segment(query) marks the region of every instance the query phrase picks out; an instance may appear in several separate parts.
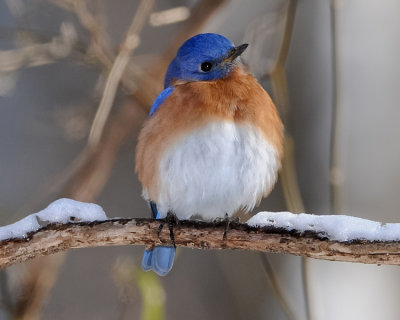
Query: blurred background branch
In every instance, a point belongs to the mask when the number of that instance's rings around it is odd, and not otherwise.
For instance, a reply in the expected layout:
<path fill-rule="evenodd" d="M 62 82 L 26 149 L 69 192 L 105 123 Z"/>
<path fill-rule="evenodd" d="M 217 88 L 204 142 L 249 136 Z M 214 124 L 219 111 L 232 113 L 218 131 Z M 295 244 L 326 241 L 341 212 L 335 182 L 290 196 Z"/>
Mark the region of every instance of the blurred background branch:
<path fill-rule="evenodd" d="M 111 110 L 119 83 L 123 73 L 128 63 L 132 53 L 137 46 L 139 46 L 140 40 L 140 32 L 153 7 L 154 0 L 141 0 L 141 1 L 123 42 L 111 69 L 106 82 L 102 98 L 98 108 L 89 134 L 88 143 L 90 147 L 96 146 L 99 142 L 106 122 Z"/>
<path fill-rule="evenodd" d="M 66 58 L 71 52 L 73 47 L 77 41 L 77 35 L 74 26 L 68 23 L 61 23 L 60 35 L 53 38 L 49 43 L 28 45 L 17 49 L 11 50 L 0 51 L 0 72 L 10 72 L 26 67 L 36 67 L 55 62 L 56 60 Z"/>
<path fill-rule="evenodd" d="M 127 33 L 140 9 L 140 1 L 115 0 L 6 0 L 0 3 L 0 161 L 0 223 L 6 224 L 62 196 L 99 203 L 112 212 L 122 212 L 135 217 L 146 211 L 146 204 L 140 197 L 141 190 L 133 171 L 133 153 L 137 133 L 154 99 L 163 88 L 163 76 L 168 64 L 183 41 L 198 32 L 215 32 L 223 34 L 237 43 L 250 43 L 242 59 L 276 102 L 286 126 L 285 160 L 278 185 L 270 196 L 262 202 L 259 210 L 277 211 L 337 213 L 342 211 L 380 221 L 397 221 L 399 169 L 397 107 L 398 46 L 397 41 L 399 1 L 389 0 L 382 3 L 371 0 L 335 1 L 260 0 L 249 3 L 239 0 L 216 0 L 154 1 L 153 7 L 142 14 L 136 47 L 126 50 Z M 127 246 L 74 251 L 68 257 L 63 253 L 49 257 L 44 257 L 0 271 L 0 319 L 107 319 L 111 318 L 172 319 L 299 319 L 398 319 L 397 268 L 327 263 L 285 255 L 228 251 L 179 250 L 179 262 L 170 278 L 152 279 L 139 271 L 141 248 Z M 100 124 L 93 127 L 97 143 L 87 144 L 92 123 Z M 101 116 L 94 121 L 97 110 Z"/>
<path fill-rule="evenodd" d="M 330 0 L 330 28 L 331 32 L 330 36 L 332 52 L 332 107 L 330 138 L 330 173 L 329 177 L 330 187 L 330 210 L 332 214 L 338 214 L 341 212 L 340 185 L 342 180 L 342 173 L 339 164 L 339 131 L 340 107 L 339 103 L 340 99 L 340 95 L 338 81 L 339 76 L 338 73 L 338 37 L 337 14 L 337 8 L 339 5 L 339 0 Z"/>

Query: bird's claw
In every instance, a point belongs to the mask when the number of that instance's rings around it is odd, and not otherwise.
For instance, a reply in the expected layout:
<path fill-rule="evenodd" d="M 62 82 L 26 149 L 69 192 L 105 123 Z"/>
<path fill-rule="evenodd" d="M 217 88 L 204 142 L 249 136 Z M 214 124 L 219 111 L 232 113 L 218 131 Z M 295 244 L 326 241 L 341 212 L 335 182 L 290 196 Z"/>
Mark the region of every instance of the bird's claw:
<path fill-rule="evenodd" d="M 225 227 L 223 235 L 223 241 L 225 241 L 227 237 L 227 234 L 231 220 L 230 219 L 228 216 L 227 212 L 225 215 L 224 222 L 225 220 Z"/>
<path fill-rule="evenodd" d="M 159 238 L 161 232 L 163 228 L 165 223 L 167 223 L 169 230 L 170 234 L 170 238 L 174 248 L 176 248 L 174 232 L 173 230 L 175 225 L 179 224 L 178 223 L 178 220 L 175 214 L 171 212 L 168 212 L 166 218 L 160 222 L 160 223 L 157 234 Z"/>
<path fill-rule="evenodd" d="M 230 218 L 227 213 L 226 213 L 224 218 L 218 218 L 213 221 L 216 223 L 223 223 L 225 226 L 223 236 L 223 240 L 225 241 L 227 237 L 227 232 L 228 234 L 229 227 L 232 222 L 234 222 L 238 221 L 238 218 Z"/>

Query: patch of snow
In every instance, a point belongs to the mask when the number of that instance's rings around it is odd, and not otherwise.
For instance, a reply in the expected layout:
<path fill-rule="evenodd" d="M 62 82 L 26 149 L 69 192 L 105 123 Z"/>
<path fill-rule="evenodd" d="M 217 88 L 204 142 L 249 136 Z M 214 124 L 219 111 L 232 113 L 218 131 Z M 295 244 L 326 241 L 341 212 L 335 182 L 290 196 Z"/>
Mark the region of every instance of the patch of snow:
<path fill-rule="evenodd" d="M 0 241 L 2 240 L 14 238 L 24 238 L 30 232 L 35 231 L 44 226 L 51 223 L 88 222 L 106 220 L 107 217 L 103 209 L 99 205 L 81 202 L 69 199 L 59 199 L 50 204 L 49 206 L 40 212 L 31 214 L 24 218 L 12 224 L 6 226 L 0 227 Z"/>
<path fill-rule="evenodd" d="M 295 214 L 288 212 L 260 212 L 251 218 L 246 224 L 256 227 L 271 227 L 282 228 L 291 231 L 297 231 L 300 233 L 307 231 L 313 231 L 330 240 L 343 242 L 355 240 L 380 241 L 400 241 L 400 223 L 383 223 L 345 215 L 329 215 Z"/>

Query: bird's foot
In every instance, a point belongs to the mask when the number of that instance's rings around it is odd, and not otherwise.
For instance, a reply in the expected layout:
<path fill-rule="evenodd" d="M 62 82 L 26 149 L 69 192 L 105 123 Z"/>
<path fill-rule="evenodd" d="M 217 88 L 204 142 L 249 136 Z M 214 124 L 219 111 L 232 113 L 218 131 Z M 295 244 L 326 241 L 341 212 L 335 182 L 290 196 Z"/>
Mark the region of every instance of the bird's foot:
<path fill-rule="evenodd" d="M 223 236 L 223 240 L 226 240 L 229 229 L 231 223 L 235 223 L 239 222 L 239 220 L 236 216 L 236 218 L 233 218 L 229 217 L 227 213 L 226 213 L 224 218 L 218 218 L 214 221 L 217 223 L 224 223 L 225 226 Z"/>
<path fill-rule="evenodd" d="M 173 247 L 176 248 L 175 239 L 173 228 L 178 224 L 178 219 L 174 213 L 170 212 L 169 211 L 166 218 L 166 222 L 167 221 L 170 233 L 170 238 L 173 244 Z"/>
<path fill-rule="evenodd" d="M 225 227 L 223 235 L 223 240 L 225 241 L 227 237 L 227 233 L 229 229 L 230 222 L 231 222 L 229 217 L 227 213 L 226 212 L 224 220 L 225 224 Z"/>
<path fill-rule="evenodd" d="M 170 234 L 170 238 L 174 248 L 176 248 L 174 232 L 174 225 L 175 227 L 178 223 L 178 220 L 175 214 L 171 212 L 168 212 L 166 218 L 161 222 L 160 223 L 157 234 L 159 236 L 163 228 L 165 223 L 167 223 L 169 230 Z"/>
<path fill-rule="evenodd" d="M 214 220 L 214 224 L 218 224 L 219 225 L 224 224 L 225 228 L 224 227 L 223 240 L 226 240 L 230 225 L 233 223 L 239 223 L 240 221 L 238 217 L 234 217 L 234 218 L 228 216 L 228 214 L 226 213 L 224 218 L 217 218 Z"/>
<path fill-rule="evenodd" d="M 164 226 L 164 222 L 162 219 L 160 222 L 159 228 L 158 226 L 157 236 L 159 239 L 160 235 L 160 234 Z"/>

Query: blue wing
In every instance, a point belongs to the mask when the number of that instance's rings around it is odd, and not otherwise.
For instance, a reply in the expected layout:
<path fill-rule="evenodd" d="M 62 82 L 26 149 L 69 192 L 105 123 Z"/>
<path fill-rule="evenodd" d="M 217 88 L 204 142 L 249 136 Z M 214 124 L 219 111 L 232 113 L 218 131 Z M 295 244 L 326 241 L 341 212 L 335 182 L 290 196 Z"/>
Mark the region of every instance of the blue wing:
<path fill-rule="evenodd" d="M 157 246 L 151 249 L 145 249 L 142 260 L 142 267 L 144 271 L 154 270 L 157 274 L 161 276 L 165 276 L 171 269 L 173 265 L 176 249 L 171 246 Z M 150 111 L 149 116 L 152 116 L 168 96 L 172 93 L 174 88 L 171 86 L 163 90 L 154 101 Z M 150 206 L 152 213 L 152 218 L 158 219 L 160 218 L 160 214 L 155 203 L 150 200 Z"/>
<path fill-rule="evenodd" d="M 164 101 L 173 91 L 174 87 L 170 86 L 163 90 L 157 97 L 153 103 L 153 104 L 150 111 L 149 116 L 152 116 L 154 113 Z"/>

